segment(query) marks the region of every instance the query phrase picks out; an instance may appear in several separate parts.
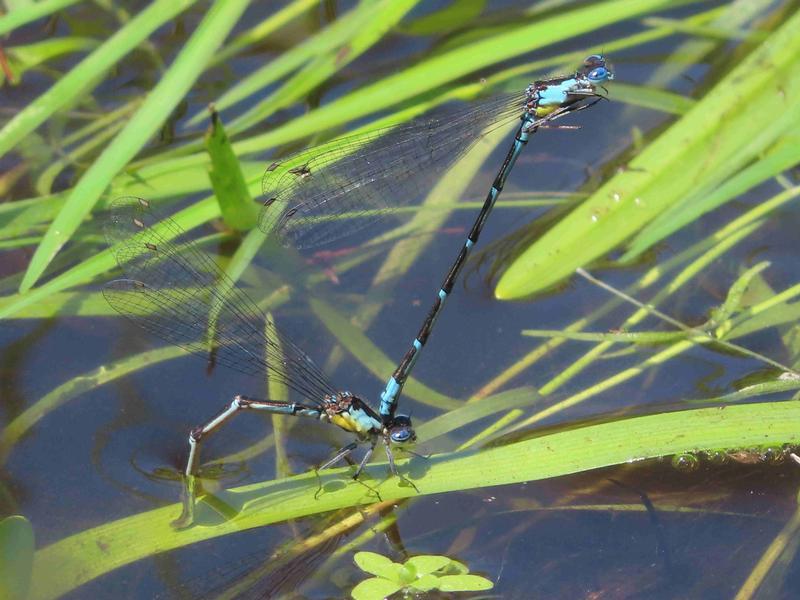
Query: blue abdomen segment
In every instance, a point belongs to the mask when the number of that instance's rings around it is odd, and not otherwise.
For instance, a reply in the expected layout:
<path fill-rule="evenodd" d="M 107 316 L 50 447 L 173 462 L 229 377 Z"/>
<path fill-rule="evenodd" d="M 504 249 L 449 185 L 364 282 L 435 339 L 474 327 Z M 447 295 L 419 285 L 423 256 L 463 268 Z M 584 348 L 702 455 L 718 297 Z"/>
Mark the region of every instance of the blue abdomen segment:
<path fill-rule="evenodd" d="M 384 390 L 381 395 L 381 400 L 379 410 L 381 417 L 386 421 L 394 412 L 394 408 L 397 401 L 397 396 L 401 387 L 398 381 L 392 376 L 388 380 Z"/>

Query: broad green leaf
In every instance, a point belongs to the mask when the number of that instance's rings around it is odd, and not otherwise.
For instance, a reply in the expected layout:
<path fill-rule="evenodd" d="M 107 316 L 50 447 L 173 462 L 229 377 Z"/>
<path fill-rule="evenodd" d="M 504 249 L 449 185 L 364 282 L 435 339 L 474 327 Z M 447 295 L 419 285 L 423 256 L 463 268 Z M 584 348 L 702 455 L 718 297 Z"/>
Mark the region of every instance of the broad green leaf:
<path fill-rule="evenodd" d="M 51 225 L 31 260 L 20 287 L 21 292 L 27 291 L 34 285 L 54 256 L 69 239 L 116 174 L 136 155 L 169 116 L 172 111 L 199 77 L 215 51 L 236 23 L 248 4 L 248 0 L 217 0 L 208 11 L 202 21 L 170 67 L 126 126 L 84 174 L 67 199 L 63 208 Z M 178 2 L 168 4 L 170 11 L 174 11 Z M 164 9 L 161 14 L 175 14 Z M 180 7 L 185 7 L 185 0 L 181 0 Z"/>
<path fill-rule="evenodd" d="M 486 578 L 477 575 L 467 574 L 449 575 L 439 577 L 439 589 L 444 592 L 477 591 L 492 589 L 494 585 L 492 581 Z"/>
<path fill-rule="evenodd" d="M 426 592 L 438 589 L 440 581 L 438 576 L 430 574 L 427 574 L 413 580 L 408 583 L 408 587 Z"/>
<path fill-rule="evenodd" d="M 211 123 L 205 137 L 206 145 L 211 161 L 209 175 L 216 198 L 220 204 L 220 208 L 223 219 L 227 226 L 236 230 L 248 230 L 255 226 L 258 216 L 258 210 L 249 193 L 248 186 L 245 180 L 239 160 L 232 151 L 230 141 L 216 111 L 212 108 L 211 117 Z"/>
<path fill-rule="evenodd" d="M 756 186 L 790 168 L 800 161 L 796 148 L 800 142 L 800 126 L 784 134 L 776 145 L 752 164 L 734 174 L 710 192 L 694 193 L 667 209 L 639 232 L 631 242 L 629 248 L 622 258 L 623 261 L 633 260 L 655 244 L 687 224 L 694 221 L 704 214 L 732 200 Z"/>
<path fill-rule="evenodd" d="M 422 495 L 533 481 L 656 457 L 706 449 L 742 448 L 800 443 L 800 402 L 786 401 L 705 408 L 629 418 L 548 434 L 484 450 L 435 455 L 428 459 L 400 460 L 397 468 L 414 481 Z M 235 489 L 215 495 L 214 503 L 224 503 L 236 513 L 235 519 L 220 522 L 216 512 L 204 509 L 202 501 L 196 511 L 196 527 L 175 532 L 168 523 L 180 512 L 178 503 L 84 530 L 39 550 L 35 554 L 32 596 L 42 600 L 58 597 L 95 578 L 137 560 L 200 541 L 269 524 L 376 501 L 373 493 L 350 480 L 351 469 L 332 469 L 319 474 L 310 473 Z M 416 491 L 393 477 L 386 478 L 387 464 L 370 464 L 364 472 L 385 501 L 418 496 Z M 417 472 L 414 462 L 423 460 L 425 466 Z M 324 492 L 314 497 L 320 483 Z"/>
<path fill-rule="evenodd" d="M 399 581 L 398 572 L 401 566 L 383 555 L 372 552 L 362 551 L 356 553 L 353 558 L 356 565 L 363 571 L 372 575 L 393 581 Z"/>
<path fill-rule="evenodd" d="M 401 584 L 392 582 L 381 578 L 371 578 L 361 582 L 355 586 L 351 593 L 351 597 L 355 600 L 380 600 L 384 599 L 403 588 Z"/>
<path fill-rule="evenodd" d="M 409 558 L 404 564 L 413 567 L 418 577 L 424 575 L 434 573 L 450 564 L 450 560 L 448 557 L 439 555 L 420 555 Z"/>
<path fill-rule="evenodd" d="M 796 13 L 764 43 L 738 64 L 686 115 L 655 140 L 638 156 L 629 163 L 627 170 L 613 177 L 594 194 L 548 231 L 517 258 L 499 280 L 494 294 L 501 299 L 520 298 L 548 288 L 570 275 L 577 268 L 590 263 L 621 243 L 670 206 L 699 189 L 717 185 L 736 168 L 740 168 L 778 137 L 790 123 L 798 119 L 798 113 L 790 109 L 800 91 L 800 79 L 792 75 L 800 57 L 800 36 L 795 35 L 800 23 L 800 13 Z M 760 106 L 758 111 L 748 110 L 752 106 Z"/>

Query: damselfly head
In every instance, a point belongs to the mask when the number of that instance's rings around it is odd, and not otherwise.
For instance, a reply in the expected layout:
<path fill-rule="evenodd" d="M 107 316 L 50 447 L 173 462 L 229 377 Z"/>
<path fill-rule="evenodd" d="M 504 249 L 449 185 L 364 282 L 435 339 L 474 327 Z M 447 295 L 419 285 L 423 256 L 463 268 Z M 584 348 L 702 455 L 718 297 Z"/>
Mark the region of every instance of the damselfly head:
<path fill-rule="evenodd" d="M 592 85 L 598 85 L 614 79 L 614 75 L 603 54 L 593 54 L 584 59 L 582 67 L 577 71 L 576 75 L 578 78 L 585 77 Z"/>
<path fill-rule="evenodd" d="M 398 444 L 415 442 L 416 436 L 410 417 L 403 415 L 396 415 L 388 429 L 388 433 L 391 441 Z"/>

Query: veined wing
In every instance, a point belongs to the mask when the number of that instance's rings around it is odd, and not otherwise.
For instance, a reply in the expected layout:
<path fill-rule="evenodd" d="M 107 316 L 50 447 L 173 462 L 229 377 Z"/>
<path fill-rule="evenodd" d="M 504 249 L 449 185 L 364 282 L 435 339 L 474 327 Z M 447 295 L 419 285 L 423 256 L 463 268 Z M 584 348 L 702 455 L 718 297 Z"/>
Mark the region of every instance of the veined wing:
<path fill-rule="evenodd" d="M 250 375 L 266 375 L 284 384 L 318 405 L 325 395 L 335 393 L 336 389 L 306 354 L 285 336 L 281 335 L 243 290 L 239 289 L 211 258 L 189 239 L 179 244 L 175 241 L 186 236 L 185 232 L 173 219 L 158 216 L 147 201 L 132 196 L 114 200 L 105 228 L 106 238 L 127 278 L 109 283 L 104 290 L 104 295 L 111 306 L 121 314 L 152 334 L 207 359 L 212 351 L 215 361 L 232 369 Z"/>
<path fill-rule="evenodd" d="M 276 231 L 286 244 L 298 248 L 319 246 L 347 236 L 372 224 L 393 212 L 395 208 L 409 204 L 423 195 L 441 174 L 469 150 L 483 134 L 522 115 L 526 96 L 518 93 L 495 97 L 454 110 L 436 111 L 430 116 L 418 118 L 407 123 L 343 138 L 296 154 L 269 166 L 262 181 L 265 203 L 259 219 L 259 226 L 264 232 Z"/>

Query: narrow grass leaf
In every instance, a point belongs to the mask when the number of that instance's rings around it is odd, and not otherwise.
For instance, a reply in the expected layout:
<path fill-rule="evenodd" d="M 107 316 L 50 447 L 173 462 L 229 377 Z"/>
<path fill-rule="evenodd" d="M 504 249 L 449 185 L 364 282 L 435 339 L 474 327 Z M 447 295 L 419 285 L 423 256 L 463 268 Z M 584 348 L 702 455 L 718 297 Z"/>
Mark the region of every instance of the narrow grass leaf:
<path fill-rule="evenodd" d="M 613 101 L 622 101 L 628 104 L 655 110 L 669 114 L 682 115 L 688 112 L 696 104 L 696 100 L 671 92 L 649 87 L 628 85 L 614 82 L 613 87 Z"/>
<path fill-rule="evenodd" d="M 42 18 L 47 17 L 58 11 L 68 7 L 79 2 L 79 0 L 41 0 L 37 2 L 30 2 L 23 6 L 10 11 L 6 14 L 0 16 L 0 36 L 7 34 L 17 28 Z"/>
<path fill-rule="evenodd" d="M 136 15 L 98 48 L 57 81 L 43 94 L 31 102 L 8 121 L 0 131 L 0 157 L 7 153 L 56 112 L 69 106 L 84 95 L 101 81 L 106 72 L 121 59 L 135 48 L 158 28 L 192 4 L 194 0 L 155 0 L 152 4 Z"/>
<path fill-rule="evenodd" d="M 290 22 L 312 9 L 318 4 L 318 0 L 294 0 L 256 25 L 238 35 L 229 43 L 224 46 L 213 58 L 211 64 L 219 64 L 228 60 L 245 49 L 264 40 Z M 202 113 L 198 113 L 197 117 L 202 117 Z M 337 21 L 343 17 L 338 16 Z"/>
<path fill-rule="evenodd" d="M 248 4 L 248 0 L 217 0 L 213 5 L 165 74 L 127 125 L 84 174 L 67 199 L 62 210 L 51 225 L 41 244 L 37 248 L 23 279 L 20 291 L 25 292 L 33 286 L 55 255 L 71 236 L 116 174 L 135 156 L 170 115 L 172 111 L 202 73 L 217 48 L 235 25 Z M 170 10 L 174 10 L 175 3 L 170 3 Z"/>
<path fill-rule="evenodd" d="M 487 67 L 578 35 L 664 7 L 668 3 L 663 0 L 643 0 L 634 4 L 623 0 L 611 0 L 585 6 L 522 26 L 433 57 L 424 62 L 417 64 L 319 108 L 273 131 L 252 137 L 233 146 L 238 154 L 260 151 L 286 141 L 314 134 L 322 130 L 354 120 L 387 108 L 415 96 L 453 82 L 465 76 L 482 71 Z"/>
<path fill-rule="evenodd" d="M 687 333 L 681 332 L 631 331 L 607 332 L 596 332 L 557 330 L 547 330 L 531 329 L 520 332 L 525 336 L 539 338 L 561 338 L 576 341 L 597 342 L 628 343 L 648 345 L 668 343 L 687 338 Z"/>
<path fill-rule="evenodd" d="M 10 83 L 16 85 L 28 70 L 34 69 L 40 65 L 54 58 L 65 55 L 88 50 L 97 46 L 99 42 L 92 38 L 71 36 L 62 38 L 51 39 L 26 45 L 16 46 L 6 49 L 8 65 L 13 77 Z M 0 69 L 0 85 L 5 81 L 5 71 Z"/>
<path fill-rule="evenodd" d="M 401 28 L 404 33 L 421 36 L 441 35 L 456 30 L 463 26 L 471 25 L 474 20 L 479 17 L 486 7 L 486 0 L 455 0 L 447 6 L 430 14 L 422 16 Z"/>
<path fill-rule="evenodd" d="M 223 111 L 249 97 L 259 93 L 282 77 L 318 56 L 324 55 L 347 43 L 358 29 L 368 27 L 370 19 L 375 17 L 374 3 L 362 2 L 356 7 L 344 13 L 329 25 L 316 34 L 305 39 L 298 44 L 288 49 L 278 57 L 243 77 L 216 99 L 215 104 L 219 110 Z M 203 113 L 198 113 L 189 118 L 188 125 L 196 125 L 203 117 Z"/>
<path fill-rule="evenodd" d="M 27 292 L 7 297 L 0 306 L 0 319 L 7 318 L 30 306 L 47 298 L 53 294 L 90 281 L 96 276 L 116 268 L 116 262 L 111 252 L 107 251 L 96 254 L 40 286 Z M 189 231 L 211 219 L 219 216 L 219 206 L 214 197 L 196 203 L 171 217 L 185 230 Z"/>
<path fill-rule="evenodd" d="M 4 463 L 17 442 L 40 421 L 65 404 L 104 384 L 157 363 L 186 355 L 183 349 L 171 346 L 130 356 L 109 365 L 104 365 L 90 372 L 76 376 L 46 394 L 13 419 L 0 433 L 0 464 Z"/>
<path fill-rule="evenodd" d="M 327 81 L 384 38 L 387 34 L 420 0 L 380 0 L 374 3 L 364 3 L 360 10 L 362 25 L 357 27 L 341 46 L 316 55 L 302 69 L 275 92 L 231 122 L 231 130 L 238 131 L 251 126 L 264 119 L 276 111 L 306 96 L 323 82 Z"/>

